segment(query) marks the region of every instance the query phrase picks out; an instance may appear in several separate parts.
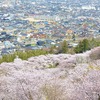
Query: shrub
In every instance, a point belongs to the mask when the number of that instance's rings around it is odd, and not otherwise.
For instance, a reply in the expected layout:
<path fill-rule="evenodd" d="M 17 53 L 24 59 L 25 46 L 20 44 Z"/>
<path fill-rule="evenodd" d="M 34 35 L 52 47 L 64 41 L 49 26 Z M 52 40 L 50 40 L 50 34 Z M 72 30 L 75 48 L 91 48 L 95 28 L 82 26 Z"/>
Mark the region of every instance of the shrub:
<path fill-rule="evenodd" d="M 100 59 L 100 47 L 98 47 L 96 48 L 92 50 L 91 49 L 90 57 L 93 61 L 94 60 Z"/>

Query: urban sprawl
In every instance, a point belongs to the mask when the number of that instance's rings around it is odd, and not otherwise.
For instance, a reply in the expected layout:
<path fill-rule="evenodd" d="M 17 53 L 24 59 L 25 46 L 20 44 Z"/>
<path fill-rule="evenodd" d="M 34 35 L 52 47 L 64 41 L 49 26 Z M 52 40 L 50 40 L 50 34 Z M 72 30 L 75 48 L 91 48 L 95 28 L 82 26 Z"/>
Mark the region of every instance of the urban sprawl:
<path fill-rule="evenodd" d="M 100 5 L 98 2 L 97 4 L 91 3 L 84 3 L 83 1 L 83 4 L 64 1 L 62 2 L 57 2 L 53 0 L 48 1 L 40 0 L 34 1 L 34 2 L 30 0 L 25 1 L 17 0 L 13 1 L 7 0 L 2 0 L 4 1 L 0 1 L 0 55 L 12 53 L 16 51 L 17 50 L 28 50 L 45 49 L 49 49 L 52 45 L 59 46 L 59 43 L 65 40 L 68 42 L 69 47 L 75 47 L 78 43 L 78 41 L 84 38 L 95 38 L 100 37 Z"/>

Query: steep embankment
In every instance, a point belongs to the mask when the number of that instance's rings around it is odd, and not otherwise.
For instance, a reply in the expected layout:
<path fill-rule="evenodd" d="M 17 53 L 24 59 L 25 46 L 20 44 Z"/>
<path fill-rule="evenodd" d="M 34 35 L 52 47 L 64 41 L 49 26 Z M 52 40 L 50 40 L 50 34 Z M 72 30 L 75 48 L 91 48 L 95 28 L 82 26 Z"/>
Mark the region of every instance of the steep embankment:
<path fill-rule="evenodd" d="M 45 56 L 43 55 L 36 57 L 32 57 L 27 60 L 29 61 L 21 61 L 23 60 L 17 58 L 11 63 L 2 63 L 0 66 L 0 100 L 98 100 L 100 93 L 100 47 L 98 47 L 91 51 L 81 54 L 69 55 L 71 54 L 48 55 Z"/>

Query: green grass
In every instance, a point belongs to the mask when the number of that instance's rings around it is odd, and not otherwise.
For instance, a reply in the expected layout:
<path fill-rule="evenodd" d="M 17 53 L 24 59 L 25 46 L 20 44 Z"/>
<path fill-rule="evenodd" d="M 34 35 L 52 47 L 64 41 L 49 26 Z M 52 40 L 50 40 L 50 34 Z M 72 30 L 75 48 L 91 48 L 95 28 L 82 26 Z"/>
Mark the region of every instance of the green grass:
<path fill-rule="evenodd" d="M 7 62 L 13 62 L 17 55 L 20 59 L 25 60 L 26 60 L 31 57 L 35 56 L 44 55 L 48 54 L 48 52 L 44 50 L 29 50 L 27 51 L 22 52 L 24 51 L 20 52 L 22 51 L 15 52 L 14 54 L 3 55 L 1 59 L 0 57 L 0 63 Z"/>

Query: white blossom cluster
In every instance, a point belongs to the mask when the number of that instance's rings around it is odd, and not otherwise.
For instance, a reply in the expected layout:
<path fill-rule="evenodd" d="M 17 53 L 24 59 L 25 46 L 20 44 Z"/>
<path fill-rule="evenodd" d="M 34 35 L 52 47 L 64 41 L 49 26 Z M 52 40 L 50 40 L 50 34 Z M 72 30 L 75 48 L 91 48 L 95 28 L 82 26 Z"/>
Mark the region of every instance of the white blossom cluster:
<path fill-rule="evenodd" d="M 91 60 L 90 56 L 91 52 L 92 51 L 88 51 L 88 52 L 81 54 L 77 54 L 73 55 L 69 54 L 63 54 L 53 55 L 53 54 L 37 56 L 38 57 L 32 57 L 25 61 L 18 58 L 15 59 L 14 62 L 10 63 L 2 63 L 0 66 L 0 100 L 99 100 L 100 96 L 100 59 L 95 60 Z"/>

